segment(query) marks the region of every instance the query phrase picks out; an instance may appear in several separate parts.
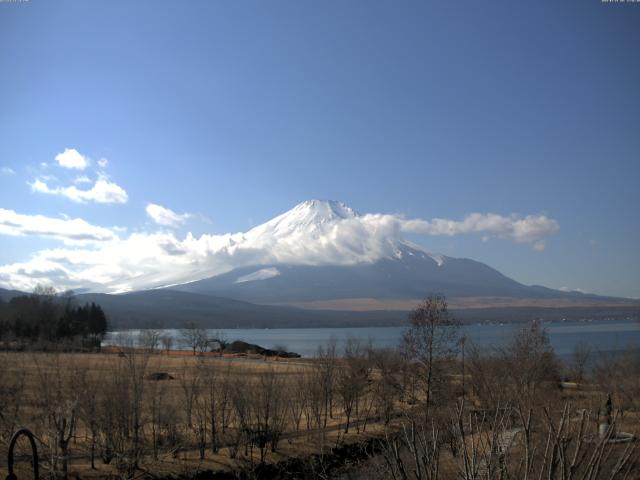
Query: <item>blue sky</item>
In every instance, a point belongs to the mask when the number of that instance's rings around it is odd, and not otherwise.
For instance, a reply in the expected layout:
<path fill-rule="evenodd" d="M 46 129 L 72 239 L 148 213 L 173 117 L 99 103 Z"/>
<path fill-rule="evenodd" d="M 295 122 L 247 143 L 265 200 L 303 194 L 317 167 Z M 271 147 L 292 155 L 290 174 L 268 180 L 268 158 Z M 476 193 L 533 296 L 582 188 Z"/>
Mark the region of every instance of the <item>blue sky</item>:
<path fill-rule="evenodd" d="M 175 238 L 244 231 L 312 197 L 340 200 L 362 213 L 398 214 L 408 218 L 461 220 L 473 212 L 516 218 L 541 215 L 556 222 L 560 229 L 545 236 L 544 250 L 532 248 L 532 243 L 479 233 L 447 235 L 408 235 L 429 250 L 483 261 L 523 283 L 580 289 L 595 293 L 640 297 L 640 89 L 640 4 L 591 1 L 541 2 L 381 2 L 359 1 L 79 2 L 33 0 L 0 5 L 0 208 L 21 216 L 20 221 L 41 223 L 49 219 L 82 219 L 91 228 L 105 228 L 121 238 L 170 231 Z M 7 226 L 0 236 L 0 267 L 15 273 L 45 248 L 86 248 L 24 228 L 17 234 Z M 160 225 L 145 211 L 150 202 L 190 216 Z M 54 158 L 67 149 L 76 149 L 89 163 L 84 169 L 63 167 Z M 79 198 L 67 189 L 83 175 L 90 181 L 76 183 L 76 191 L 89 191 L 102 178 L 102 202 L 98 189 Z M 44 267 L 33 274 L 53 281 Z M 33 186 L 38 178 L 50 193 Z M 124 199 L 113 185 L 127 192 Z"/>

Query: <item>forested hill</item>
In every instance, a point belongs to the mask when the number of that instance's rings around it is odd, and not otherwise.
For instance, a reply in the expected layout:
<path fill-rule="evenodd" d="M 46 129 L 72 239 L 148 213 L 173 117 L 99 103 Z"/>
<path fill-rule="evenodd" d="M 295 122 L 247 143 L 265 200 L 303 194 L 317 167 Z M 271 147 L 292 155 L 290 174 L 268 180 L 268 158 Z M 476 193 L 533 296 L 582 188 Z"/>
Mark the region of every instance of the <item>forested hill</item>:
<path fill-rule="evenodd" d="M 39 288 L 32 294 L 17 294 L 0 296 L 0 340 L 10 343 L 55 343 L 64 342 L 73 344 L 78 347 L 95 347 L 99 345 L 107 330 L 108 326 L 107 318 L 101 306 L 93 302 L 82 304 L 72 294 L 57 294 L 54 289 Z"/>

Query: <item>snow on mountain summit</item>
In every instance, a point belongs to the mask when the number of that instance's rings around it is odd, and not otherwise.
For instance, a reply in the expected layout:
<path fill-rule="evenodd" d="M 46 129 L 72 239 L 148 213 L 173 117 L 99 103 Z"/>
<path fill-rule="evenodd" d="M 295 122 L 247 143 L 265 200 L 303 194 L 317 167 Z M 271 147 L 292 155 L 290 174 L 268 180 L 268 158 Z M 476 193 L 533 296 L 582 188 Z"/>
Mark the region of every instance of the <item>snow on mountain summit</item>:
<path fill-rule="evenodd" d="M 401 237 L 395 216 L 373 214 L 361 215 L 344 203 L 330 200 L 309 200 L 300 203 L 288 211 L 244 233 L 234 253 L 241 250 L 259 252 L 264 252 L 266 260 L 262 262 L 271 264 L 341 265 L 374 262 L 382 258 L 402 260 L 405 254 L 410 255 L 417 251 L 421 257 L 432 255 L 419 247 L 408 243 Z M 434 259 L 438 264 L 442 262 Z"/>
<path fill-rule="evenodd" d="M 288 211 L 247 232 L 245 238 L 254 238 L 266 235 L 272 235 L 278 237 L 289 235 L 296 233 L 312 233 L 316 231 L 321 230 L 328 225 L 337 221 L 359 217 L 359 214 L 343 203 L 331 200 L 308 200 L 297 205 Z"/>
<path fill-rule="evenodd" d="M 297 215 L 301 214 L 307 218 L 311 217 L 317 220 L 332 220 L 338 218 L 352 218 L 361 216 L 351 208 L 342 202 L 331 200 L 320 200 L 314 199 L 300 203 L 284 214 L 285 215 Z"/>

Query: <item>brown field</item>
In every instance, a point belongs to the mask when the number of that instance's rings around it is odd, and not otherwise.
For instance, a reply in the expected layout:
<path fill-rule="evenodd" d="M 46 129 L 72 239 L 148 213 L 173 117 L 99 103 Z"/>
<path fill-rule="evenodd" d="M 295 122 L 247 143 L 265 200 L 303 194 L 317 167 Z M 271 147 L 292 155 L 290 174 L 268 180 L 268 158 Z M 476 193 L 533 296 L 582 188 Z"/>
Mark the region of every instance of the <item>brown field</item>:
<path fill-rule="evenodd" d="M 256 478 L 338 478 L 323 461 L 347 444 L 375 445 L 357 465 L 342 464 L 356 478 L 404 478 L 399 471 L 422 471 L 416 479 L 498 478 L 497 467 L 507 470 L 510 478 L 523 478 L 522 469 L 530 468 L 537 478 L 559 478 L 552 469 L 575 468 L 575 478 L 640 478 L 637 443 L 608 444 L 617 432 L 640 434 L 640 381 L 638 352 L 630 351 L 620 358 L 600 357 L 591 371 L 584 369 L 586 353 L 577 351 L 574 359 L 562 367 L 555 358 L 541 329 L 532 326 L 501 351 L 468 351 L 465 362 L 442 354 L 429 365 L 405 357 L 398 352 L 369 350 L 354 343 L 344 358 L 338 358 L 329 347 L 313 359 L 284 359 L 245 355 L 228 356 L 144 349 L 108 349 L 99 353 L 1 352 L 0 357 L 0 468 L 5 469 L 8 440 L 18 426 L 26 426 L 37 436 L 42 476 L 90 478 L 190 478 L 199 472 L 252 472 L 257 465 L 281 465 L 297 457 L 307 469 L 305 475 Z M 18 447 L 18 478 L 29 475 L 29 460 L 24 439 Z M 608 420 L 613 426 L 604 438 L 598 435 L 598 426 Z M 577 464 L 571 467 L 574 452 L 579 452 Z M 588 476 L 589 469 L 597 467 L 598 475 Z M 609 394 L 613 406 L 605 404 Z"/>
<path fill-rule="evenodd" d="M 297 427 L 290 404 L 299 400 L 301 383 L 309 380 L 314 364 L 311 360 L 269 359 L 258 356 L 225 356 L 175 351 L 150 353 L 139 350 L 118 354 L 116 348 L 100 353 L 72 353 L 16 352 L 0 353 L 3 370 L 0 378 L 9 384 L 19 384 L 14 401 L 18 411 L 14 422 L 8 421 L 6 412 L 0 452 L 0 465 L 5 466 L 9 432 L 20 424 L 29 427 L 39 440 L 40 457 L 43 471 L 53 468 L 51 457 L 57 455 L 51 413 L 67 409 L 61 416 L 74 417 L 76 423 L 69 442 L 68 456 L 68 475 L 92 478 L 123 476 L 126 465 L 118 464 L 118 454 L 124 463 L 129 461 L 136 421 L 130 418 L 135 414 L 135 389 L 140 389 L 139 412 L 140 444 L 137 448 L 139 467 L 158 476 L 184 475 L 206 470 L 220 471 L 244 469 L 261 462 L 259 448 L 252 444 L 244 451 L 246 438 L 238 438 L 242 414 L 252 415 L 251 422 L 259 423 L 261 414 L 277 417 L 280 438 L 274 452 L 269 445 L 263 453 L 265 462 L 278 462 L 291 457 L 305 456 L 344 442 L 357 442 L 382 431 L 380 422 L 374 419 L 373 400 L 359 400 L 368 410 L 351 417 L 351 428 L 345 433 L 346 418 L 334 399 L 331 413 L 325 416 L 324 411 L 300 412 Z M 129 438 L 121 439 L 121 451 L 106 465 L 100 457 L 102 438 L 96 439 L 94 469 L 90 463 L 91 438 L 90 415 L 94 415 L 99 423 L 107 414 L 106 409 L 122 415 Z M 212 393 L 218 418 L 226 408 L 225 431 L 219 426 L 217 452 L 213 453 L 210 437 L 203 441 L 204 454 L 200 455 L 198 439 L 202 428 L 211 429 L 211 413 L 205 377 L 214 379 L 216 392 Z M 261 409 L 256 403 L 256 389 L 271 397 L 275 405 Z M 248 411 L 238 413 L 232 403 L 244 400 Z M 168 380 L 151 380 L 150 374 L 161 372 L 170 376 Z M 24 475 L 30 466 L 24 459 L 17 467 Z M 173 430 L 178 434 L 169 442 L 166 430 Z M 226 407 L 221 405 L 223 394 L 229 396 Z M 153 453 L 154 429 L 158 445 Z M 94 393 L 97 398 L 87 400 L 87 393 Z M 159 408 L 169 415 L 163 419 Z M 9 401 L 2 410 L 9 410 Z M 264 385 L 265 377 L 272 383 Z M 238 385 L 245 391 L 237 392 Z M 6 398 L 12 393 L 4 391 Z M 235 400 L 231 396 L 244 397 Z"/>

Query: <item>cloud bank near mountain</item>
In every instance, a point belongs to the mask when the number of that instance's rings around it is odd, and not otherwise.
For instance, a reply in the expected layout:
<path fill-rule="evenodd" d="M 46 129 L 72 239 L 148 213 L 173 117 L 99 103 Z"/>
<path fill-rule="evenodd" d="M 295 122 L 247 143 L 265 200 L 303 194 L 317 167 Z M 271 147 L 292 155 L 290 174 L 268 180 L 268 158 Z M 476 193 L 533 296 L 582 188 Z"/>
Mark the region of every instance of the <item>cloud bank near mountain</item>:
<path fill-rule="evenodd" d="M 437 218 L 431 221 L 417 220 L 404 221 L 404 230 L 429 235 L 446 235 L 450 236 L 463 234 L 476 233 L 481 234 L 486 237 L 491 236 L 499 238 L 532 245 L 538 251 L 544 250 L 546 237 L 558 232 L 559 228 L 558 222 L 543 215 L 529 215 L 525 217 L 520 217 L 516 215 L 504 216 L 490 213 L 486 214 L 474 213 L 467 216 L 461 221 L 442 219 Z"/>
<path fill-rule="evenodd" d="M 139 232 L 121 237 L 117 230 L 93 226 L 79 219 L 71 220 L 50 219 L 46 217 L 21 215 L 8 211 L 0 219 L 0 234 L 45 236 L 63 241 L 67 247 L 40 250 L 26 261 L 0 266 L 0 286 L 30 290 L 38 284 L 50 284 L 64 288 L 89 288 L 96 291 L 121 292 L 188 282 L 224 273 L 235 268 L 252 265 L 292 264 L 315 265 L 348 265 L 397 257 L 404 233 L 417 233 L 425 235 L 449 235 L 478 234 L 486 238 L 499 238 L 529 245 L 538 250 L 543 249 L 546 238 L 559 230 L 558 222 L 543 215 L 524 216 L 473 213 L 460 220 L 435 219 L 431 220 L 407 219 L 400 215 L 380 214 L 359 215 L 339 202 L 308 201 L 298 205 L 288 212 L 246 232 L 220 235 L 206 234 L 196 237 L 189 233 L 181 239 L 171 232 Z M 175 224 L 184 218 L 178 214 L 157 204 L 158 209 L 146 212 L 161 225 Z M 84 245 L 71 247 L 84 240 Z"/>

